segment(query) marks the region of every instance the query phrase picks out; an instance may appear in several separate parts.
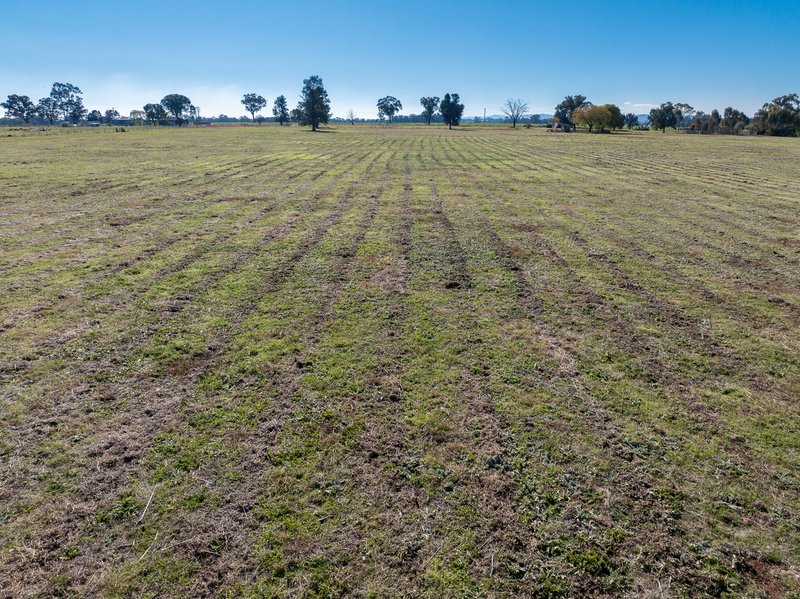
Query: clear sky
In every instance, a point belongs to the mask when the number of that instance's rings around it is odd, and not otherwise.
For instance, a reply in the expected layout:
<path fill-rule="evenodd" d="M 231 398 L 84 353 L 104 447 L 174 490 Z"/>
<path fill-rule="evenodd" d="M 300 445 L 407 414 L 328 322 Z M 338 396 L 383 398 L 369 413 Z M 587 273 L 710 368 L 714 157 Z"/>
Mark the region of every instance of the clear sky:
<path fill-rule="evenodd" d="M 800 0 L 675 0 L 668 2 L 645 0 L 575 0 L 568 3 L 500 0 L 490 2 L 438 0 L 401 2 L 305 0 L 298 2 L 196 0 L 177 4 L 39 0 L 38 2 L 0 2 L 0 95 L 25 94 L 36 100 L 48 94 L 52 81 L 70 82 L 82 88 L 87 109 L 116 107 L 122 114 L 174 92 L 188 95 L 205 116 L 246 114 L 239 101 L 243 92 L 258 92 L 271 101 L 282 92 L 294 106 L 304 78 L 320 74 L 330 94 L 334 115 L 343 116 L 350 107 L 363 117 L 374 117 L 376 99 L 391 94 L 403 101 L 404 113 L 419 112 L 419 96 L 459 92 L 469 115 L 497 113 L 506 97 L 526 98 L 533 112 L 548 113 L 567 94 L 582 93 L 595 103 L 617 103 L 626 112 L 648 112 L 651 105 L 667 100 L 684 101 L 706 111 L 731 105 L 750 113 L 775 96 L 800 91 Z"/>

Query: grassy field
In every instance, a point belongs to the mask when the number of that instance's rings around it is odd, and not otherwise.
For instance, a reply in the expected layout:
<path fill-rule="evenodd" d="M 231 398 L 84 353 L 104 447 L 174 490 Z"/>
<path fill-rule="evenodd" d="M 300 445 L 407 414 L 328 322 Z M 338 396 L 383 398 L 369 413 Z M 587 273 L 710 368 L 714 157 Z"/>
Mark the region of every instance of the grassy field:
<path fill-rule="evenodd" d="M 800 593 L 800 140 L 645 134 L 550 135 L 540 130 L 344 127 L 323 134 L 269 126 L 172 130 L 0 132 L 0 596 L 495 597 L 787 597 Z"/>

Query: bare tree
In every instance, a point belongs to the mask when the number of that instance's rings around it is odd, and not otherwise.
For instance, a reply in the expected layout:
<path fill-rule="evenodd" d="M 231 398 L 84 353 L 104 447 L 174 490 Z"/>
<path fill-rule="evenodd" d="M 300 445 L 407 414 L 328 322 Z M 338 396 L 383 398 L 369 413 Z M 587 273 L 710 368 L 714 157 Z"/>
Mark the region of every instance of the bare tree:
<path fill-rule="evenodd" d="M 515 127 L 517 123 L 524 115 L 528 113 L 528 106 L 527 102 L 521 99 L 508 99 L 501 108 L 501 111 L 511 119 L 512 127 Z"/>
<path fill-rule="evenodd" d="M 346 117 L 352 126 L 353 125 L 355 121 L 356 116 L 354 111 L 353 109 L 349 109 Z"/>

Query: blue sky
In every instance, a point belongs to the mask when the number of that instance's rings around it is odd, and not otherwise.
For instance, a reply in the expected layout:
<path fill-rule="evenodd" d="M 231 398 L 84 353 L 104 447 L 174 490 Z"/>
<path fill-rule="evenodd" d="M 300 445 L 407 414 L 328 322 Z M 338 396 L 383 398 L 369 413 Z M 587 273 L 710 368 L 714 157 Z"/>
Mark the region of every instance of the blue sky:
<path fill-rule="evenodd" d="M 327 85 L 335 115 L 343 116 L 350 107 L 363 117 L 374 117 L 376 99 L 391 94 L 403 101 L 404 113 L 419 112 L 419 96 L 460 92 L 467 114 L 496 113 L 506 97 L 526 98 L 533 112 L 549 113 L 565 94 L 582 93 L 595 103 L 617 103 L 626 111 L 648 112 L 650 105 L 667 100 L 684 101 L 706 111 L 731 105 L 752 114 L 762 103 L 784 93 L 800 92 L 800 0 L 745 1 L 713 0 L 660 2 L 623 0 L 556 2 L 473 1 L 339 2 L 212 2 L 111 4 L 104 1 L 3 2 L 0 38 L 0 97 L 15 92 L 37 99 L 48 94 L 52 81 L 68 81 L 82 87 L 87 109 L 114 107 L 124 113 L 172 93 L 184 93 L 207 114 L 242 115 L 241 94 L 255 90 L 271 101 L 282 92 L 294 106 L 304 77 L 318 73 Z"/>

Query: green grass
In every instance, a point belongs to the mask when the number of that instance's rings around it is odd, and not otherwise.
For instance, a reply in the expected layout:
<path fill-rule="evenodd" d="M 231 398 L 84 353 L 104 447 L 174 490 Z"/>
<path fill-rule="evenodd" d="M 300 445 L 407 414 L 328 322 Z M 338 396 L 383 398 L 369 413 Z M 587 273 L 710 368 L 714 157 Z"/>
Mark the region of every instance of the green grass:
<path fill-rule="evenodd" d="M 776 597 L 800 594 L 800 147 L 795 140 L 624 133 L 611 135 L 549 134 L 540 129 L 340 126 L 319 136 L 295 128 L 265 127 L 0 132 L 0 473 L 0 591 L 11 596 L 67 596 L 430 597 L 571 596 Z"/>

